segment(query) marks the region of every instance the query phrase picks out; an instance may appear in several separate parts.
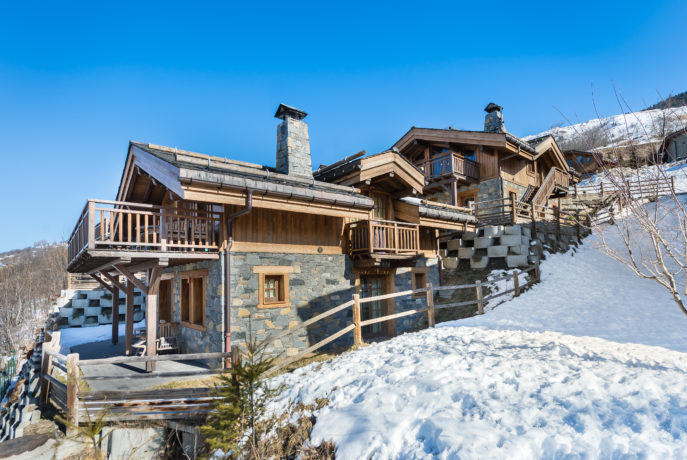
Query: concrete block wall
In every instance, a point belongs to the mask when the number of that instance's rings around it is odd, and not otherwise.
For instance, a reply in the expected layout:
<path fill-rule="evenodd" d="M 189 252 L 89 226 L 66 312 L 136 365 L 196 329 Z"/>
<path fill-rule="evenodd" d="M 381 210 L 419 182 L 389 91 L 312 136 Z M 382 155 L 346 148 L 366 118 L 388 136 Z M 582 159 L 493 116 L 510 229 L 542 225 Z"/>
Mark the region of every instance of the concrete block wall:
<path fill-rule="evenodd" d="M 56 301 L 55 307 L 58 311 L 58 328 L 77 327 L 91 327 L 108 324 L 112 324 L 113 298 L 109 291 L 100 289 L 86 290 L 74 290 L 69 289 L 61 291 L 61 295 Z M 145 316 L 145 296 L 136 288 L 134 294 L 134 322 L 140 322 Z M 122 324 L 126 319 L 126 308 L 125 303 L 126 293 L 120 290 L 119 297 L 119 320 Z"/>

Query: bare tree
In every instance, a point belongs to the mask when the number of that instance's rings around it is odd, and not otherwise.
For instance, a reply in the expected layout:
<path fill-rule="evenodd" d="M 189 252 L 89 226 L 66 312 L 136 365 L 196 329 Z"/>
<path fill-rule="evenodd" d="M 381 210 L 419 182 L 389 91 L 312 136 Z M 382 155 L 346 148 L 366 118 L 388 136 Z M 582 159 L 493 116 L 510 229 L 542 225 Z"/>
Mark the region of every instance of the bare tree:
<path fill-rule="evenodd" d="M 672 187 L 673 181 L 661 159 L 659 149 L 662 142 L 652 143 L 649 157 L 650 165 L 640 169 L 625 169 L 619 168 L 605 171 L 603 178 L 607 190 L 615 194 L 615 199 L 610 211 L 615 214 L 614 225 L 594 225 L 594 231 L 599 237 L 599 247 L 606 254 L 629 268 L 638 277 L 652 280 L 669 292 L 680 310 L 687 315 L 687 200 L 687 195 L 682 195 Z M 643 126 L 647 138 L 655 136 L 657 132 L 662 138 L 668 134 L 666 126 L 675 126 L 675 120 L 683 119 L 684 113 L 675 114 L 675 119 L 670 118 L 672 112 L 668 111 L 652 122 L 654 126 Z M 627 117 L 636 117 L 620 94 L 616 91 L 618 103 Z M 635 148 L 637 141 L 630 134 L 628 129 L 627 145 Z M 620 148 L 611 152 L 620 163 L 621 157 Z M 683 177 L 678 176 L 678 184 Z"/>
<path fill-rule="evenodd" d="M 0 353 L 6 355 L 17 351 L 34 341 L 34 331 L 45 323 L 47 313 L 51 306 L 51 300 L 59 294 L 61 289 L 66 288 L 66 247 L 62 245 L 49 245 L 43 241 L 30 248 L 17 252 L 9 263 L 0 268 Z"/>

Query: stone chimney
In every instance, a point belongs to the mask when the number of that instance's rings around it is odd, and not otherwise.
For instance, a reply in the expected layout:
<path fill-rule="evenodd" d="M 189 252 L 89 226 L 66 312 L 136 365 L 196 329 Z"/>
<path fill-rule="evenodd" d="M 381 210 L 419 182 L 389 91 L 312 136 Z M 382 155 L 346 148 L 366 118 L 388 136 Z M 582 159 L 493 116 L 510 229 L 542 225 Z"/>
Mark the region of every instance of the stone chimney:
<path fill-rule="evenodd" d="M 284 104 L 280 104 L 276 113 L 275 117 L 283 120 L 277 128 L 277 140 L 276 169 L 281 173 L 313 179 L 309 141 L 308 126 L 303 120 L 307 115 L 307 113 Z"/>
<path fill-rule="evenodd" d="M 504 108 L 492 102 L 490 102 L 484 109 L 487 113 L 485 117 L 484 130 L 486 132 L 503 133 L 507 132 L 505 128 L 502 111 Z"/>

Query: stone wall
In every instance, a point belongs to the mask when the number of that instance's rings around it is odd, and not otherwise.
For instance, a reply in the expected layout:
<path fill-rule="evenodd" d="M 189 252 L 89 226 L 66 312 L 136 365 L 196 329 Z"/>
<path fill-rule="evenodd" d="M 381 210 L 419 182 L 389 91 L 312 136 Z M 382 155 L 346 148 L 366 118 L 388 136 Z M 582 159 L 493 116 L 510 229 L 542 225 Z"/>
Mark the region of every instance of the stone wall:
<path fill-rule="evenodd" d="M 208 274 L 206 284 L 206 325 L 204 330 L 194 328 L 180 324 L 181 349 L 183 353 L 223 352 L 223 311 L 224 310 L 222 256 L 219 260 L 214 260 L 182 265 L 166 269 L 164 273 L 174 273 L 172 289 L 173 293 L 173 320 L 181 323 L 181 283 L 179 274 L 186 271 L 202 269 L 208 269 Z"/>
<path fill-rule="evenodd" d="M 508 197 L 509 195 L 505 189 L 505 187 L 508 187 L 516 191 L 518 201 L 519 199 L 520 201 L 527 190 L 527 187 L 523 186 L 511 181 L 505 179 L 503 180 L 504 190 L 504 197 Z"/>
<path fill-rule="evenodd" d="M 478 192 L 477 198 L 477 202 L 481 202 L 502 199 L 501 180 L 498 176 L 495 178 L 491 179 L 480 182 Z"/>
<path fill-rule="evenodd" d="M 277 126 L 277 145 L 276 168 L 279 172 L 286 174 L 312 178 L 312 171 L 308 130 L 307 124 L 301 120 L 287 117 Z"/>
<path fill-rule="evenodd" d="M 354 278 L 351 259 L 345 255 L 254 253 L 231 253 L 232 312 L 231 323 L 232 343 L 245 343 L 250 330 L 257 339 L 261 340 L 290 326 L 307 320 L 318 314 L 350 300 L 354 292 Z M 268 352 L 276 354 L 282 352 L 287 356 L 291 356 L 310 345 L 344 328 L 351 320 L 350 308 L 317 323 L 315 327 L 288 335 L 275 344 L 270 344 Z M 258 308 L 258 291 L 259 275 L 252 269 L 256 266 L 285 266 L 294 268 L 289 275 L 290 306 L 276 308 Z M 344 346 L 353 341 L 348 333 L 338 341 L 332 346 Z"/>
<path fill-rule="evenodd" d="M 396 333 L 399 334 L 419 329 L 427 326 L 427 314 L 418 314 L 401 318 L 396 321 Z M 395 303 L 397 313 L 414 309 L 427 307 L 426 295 L 416 297 L 406 296 L 396 298 Z M 432 258 L 428 259 L 420 259 L 417 265 L 420 267 L 425 267 L 429 268 L 427 275 L 427 282 L 435 286 L 440 286 L 440 280 L 438 258 Z M 409 267 L 396 268 L 395 285 L 396 292 L 412 289 L 412 269 Z M 417 289 L 425 286 L 416 286 Z"/>

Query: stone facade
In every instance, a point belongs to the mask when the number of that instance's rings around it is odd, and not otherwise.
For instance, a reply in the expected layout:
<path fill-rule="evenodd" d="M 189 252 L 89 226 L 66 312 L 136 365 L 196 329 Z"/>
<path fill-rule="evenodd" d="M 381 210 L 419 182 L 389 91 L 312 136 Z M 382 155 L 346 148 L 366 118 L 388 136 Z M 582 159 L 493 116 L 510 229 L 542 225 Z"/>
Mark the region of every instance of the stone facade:
<path fill-rule="evenodd" d="M 501 178 L 498 177 L 491 179 L 480 182 L 478 192 L 477 198 L 477 202 L 481 202 L 500 199 L 503 197 L 502 192 L 502 185 Z"/>
<path fill-rule="evenodd" d="M 174 321 L 181 322 L 181 280 L 179 274 L 187 271 L 203 269 L 208 269 L 206 284 L 206 318 L 205 329 L 198 329 L 181 324 L 180 328 L 181 352 L 186 353 L 217 352 L 223 351 L 224 311 L 223 280 L 223 257 L 218 260 L 206 261 L 167 268 L 164 273 L 173 273 L 172 296 L 172 316 Z"/>
<path fill-rule="evenodd" d="M 396 333 L 399 334 L 419 329 L 427 326 L 427 314 L 418 314 L 404 317 L 396 320 Z M 395 304 L 397 313 L 427 306 L 426 296 L 419 297 L 405 296 L 397 298 Z M 420 259 L 417 265 L 420 267 L 427 267 L 427 282 L 435 286 L 439 286 L 440 282 L 438 258 L 432 258 L 428 259 Z M 397 292 L 411 289 L 413 273 L 411 267 L 402 267 L 396 269 L 395 282 L 395 288 Z M 416 286 L 417 289 L 425 286 Z"/>
<path fill-rule="evenodd" d="M 293 324 L 302 322 L 351 299 L 354 292 L 354 279 L 352 259 L 345 255 L 295 254 L 259 253 L 231 253 L 232 313 L 231 322 L 232 344 L 245 342 L 250 331 L 259 341 L 286 328 Z M 351 320 L 350 309 L 346 309 L 341 314 L 333 315 L 311 328 L 287 335 L 275 344 L 271 344 L 267 352 L 281 353 L 290 356 L 345 327 Z M 258 308 L 258 294 L 259 274 L 253 272 L 255 266 L 281 266 L 292 267 L 293 272 L 288 274 L 289 280 L 290 305 L 285 307 L 265 308 Z M 351 340 L 349 333 L 334 345 L 344 345 Z"/>
<path fill-rule="evenodd" d="M 277 127 L 277 142 L 276 169 L 281 173 L 303 177 L 312 178 L 312 170 L 308 131 L 308 127 L 305 122 L 287 116 Z"/>
<path fill-rule="evenodd" d="M 527 190 L 527 186 L 523 186 L 511 181 L 505 179 L 503 180 L 504 192 L 503 197 L 508 197 L 508 191 L 506 187 L 515 191 L 516 191 L 518 201 L 519 199 L 520 201 Z"/>

